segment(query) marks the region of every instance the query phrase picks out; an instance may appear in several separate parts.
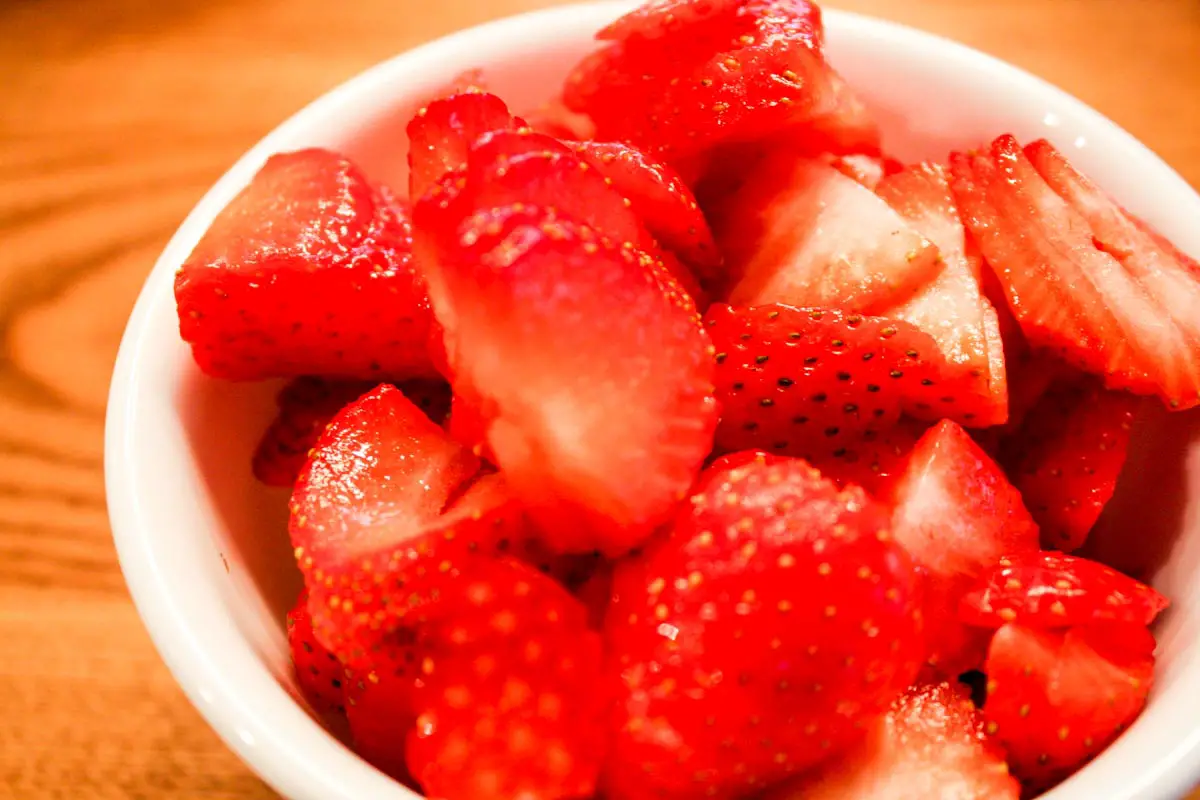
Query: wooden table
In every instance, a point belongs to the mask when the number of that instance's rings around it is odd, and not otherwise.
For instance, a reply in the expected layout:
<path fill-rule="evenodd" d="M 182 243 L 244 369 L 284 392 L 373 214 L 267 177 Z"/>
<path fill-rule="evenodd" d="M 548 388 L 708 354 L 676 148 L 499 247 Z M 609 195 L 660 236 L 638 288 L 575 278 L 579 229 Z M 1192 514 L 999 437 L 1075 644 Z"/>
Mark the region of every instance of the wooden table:
<path fill-rule="evenodd" d="M 253 798 L 274 796 L 211 733 L 163 668 L 126 594 L 109 538 L 101 469 L 103 413 L 110 371 L 127 314 L 154 258 L 193 203 L 239 154 L 296 108 L 370 64 L 419 43 L 479 21 L 548 4 L 548 0 L 470 0 L 430 3 L 407 0 L 364 0 L 336 5 L 316 0 L 90 0 L 31 0 L 0 4 L 0 321 L 5 346 L 0 364 L 0 764 L 0 798 Z M 1200 185 L 1200 5 L 1190 0 L 843 0 L 840 5 L 935 31 L 1011 60 L 1053 81 L 1112 117 L 1165 157 L 1194 185 Z"/>

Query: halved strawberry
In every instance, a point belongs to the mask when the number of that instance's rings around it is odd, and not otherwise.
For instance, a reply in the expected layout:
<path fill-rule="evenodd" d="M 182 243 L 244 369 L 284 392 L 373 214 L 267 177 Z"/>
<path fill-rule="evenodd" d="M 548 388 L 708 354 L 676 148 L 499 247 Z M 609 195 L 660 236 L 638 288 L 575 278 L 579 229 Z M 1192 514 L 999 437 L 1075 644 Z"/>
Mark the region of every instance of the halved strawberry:
<path fill-rule="evenodd" d="M 1153 680 L 1155 639 L 1143 626 L 1115 623 L 1053 631 L 1038 630 L 1013 623 L 1004 626 L 994 635 L 987 662 L 988 692 L 984 710 L 989 730 L 1005 747 L 1012 772 L 1034 788 L 1043 788 L 1072 773 L 1102 750 L 1140 714 Z"/>
<path fill-rule="evenodd" d="M 364 379 L 401 378 L 434 374 L 425 348 L 431 316 L 424 286 L 411 261 L 411 230 L 406 213 L 346 159 L 328 150 L 311 149 L 272 156 L 247 186 L 216 218 L 177 274 L 175 288 L 181 332 L 201 370 L 217 378 L 245 380 L 313 374 Z"/>
<path fill-rule="evenodd" d="M 915 576 L 901 550 L 888 535 L 887 511 L 857 488 L 843 492 L 799 459 L 782 459 L 773 463 L 754 462 L 700 478 L 702 489 L 681 512 L 669 534 L 641 555 L 618 563 L 605 627 L 610 679 L 618 691 L 606 785 L 611 796 L 626 798 L 730 798 L 748 796 L 835 754 L 862 735 L 861 725 L 888 707 L 914 677 L 921 659 L 919 612 L 915 610 Z"/>
<path fill-rule="evenodd" d="M 287 638 L 297 683 L 304 697 L 317 713 L 333 712 L 344 713 L 344 670 L 340 661 L 319 642 L 314 635 L 308 607 L 308 591 L 302 590 L 292 610 L 288 612 L 286 620 Z"/>
<path fill-rule="evenodd" d="M 716 353 L 716 386 L 723 413 L 717 432 L 717 448 L 729 451 L 761 447 L 771 452 L 808 457 L 821 461 L 836 450 L 860 445 L 864 431 L 884 432 L 896 424 L 903 409 L 924 416 L 943 416 L 956 406 L 959 389 L 954 381 L 942 382 L 943 363 L 932 338 L 907 323 L 831 310 L 800 309 L 779 305 L 741 310 L 717 303 L 705 315 Z"/>
<path fill-rule="evenodd" d="M 1009 774 L 1002 749 L 986 734 L 983 716 L 975 707 L 966 688 L 958 684 L 916 684 L 895 702 L 887 714 L 871 727 L 865 744 L 811 775 L 768 792 L 764 800 L 902 800 L 932 797 L 944 800 L 1019 800 L 1021 785 Z"/>
<path fill-rule="evenodd" d="M 796 158 L 791 153 L 779 152 L 768 157 L 725 204 L 713 222 L 718 245 L 726 260 L 734 284 L 728 299 L 734 305 L 752 306 L 773 303 L 871 313 L 899 305 L 943 270 L 936 246 L 911 227 L 876 194 L 820 159 Z"/>
<path fill-rule="evenodd" d="M 468 148 L 482 135 L 491 131 L 521 127 L 501 99 L 490 93 L 473 91 L 436 99 L 418 111 L 407 127 L 410 144 L 408 158 L 410 173 L 410 196 L 415 203 L 445 173 L 460 169 L 466 165 Z"/>
<path fill-rule="evenodd" d="M 912 451 L 928 426 L 903 417 L 897 424 L 883 431 L 865 430 L 858 441 L 848 445 L 839 445 L 830 450 L 818 450 L 810 461 L 822 474 L 842 487 L 856 484 L 878 498 L 890 501 L 897 482 L 904 473 Z"/>
<path fill-rule="evenodd" d="M 488 444 L 515 492 L 541 523 L 551 544 L 563 550 L 620 553 L 636 545 L 669 516 L 710 448 L 716 408 L 712 396 L 712 348 L 690 305 L 663 292 L 646 256 L 596 235 L 592 230 L 523 205 L 521 212 L 483 213 L 464 222 L 456 239 L 445 235 L 436 210 L 429 225 L 418 205 L 418 233 L 440 322 L 445 326 L 456 389 L 476 398 L 486 418 Z M 613 435 L 620 435 L 621 447 L 612 447 Z"/>
<path fill-rule="evenodd" d="M 960 618 L 969 624 L 997 628 L 1009 622 L 1016 622 L 1027 627 L 1063 628 L 1105 622 L 1123 622 L 1149 625 L 1168 604 L 1168 600 L 1152 588 L 1103 564 L 1054 552 L 1024 552 L 1003 558 L 994 566 L 979 576 L 973 589 L 965 595 L 959 609 Z"/>
<path fill-rule="evenodd" d="M 886 311 L 886 315 L 910 322 L 933 337 L 949 365 L 966 377 L 975 377 L 974 425 L 986 426 L 1004 423 L 1007 417 L 1007 389 L 1003 347 L 996 312 L 982 292 L 980 281 L 981 264 L 978 257 L 968 253 L 966 234 L 944 169 L 940 164 L 922 163 L 888 176 L 881 181 L 875 191 L 918 231 L 936 245 L 944 265 L 939 275 L 902 304 Z"/>
<path fill-rule="evenodd" d="M 627 201 L 649 231 L 663 246 L 674 252 L 710 284 L 718 278 L 721 259 L 707 222 L 692 193 L 679 174 L 671 167 L 655 160 L 630 145 L 613 142 L 583 142 L 572 145 L 576 152 L 597 170 Z"/>
<path fill-rule="evenodd" d="M 1001 447 L 1002 458 L 1042 530 L 1043 544 L 1048 548 L 1069 551 L 1080 548 L 1113 493 L 1125 460 L 1134 418 L 1141 401 L 1128 393 L 1106 390 L 1097 379 L 1083 378 L 1057 381 L 1030 410 L 1021 429 L 1004 440 Z"/>
<path fill-rule="evenodd" d="M 1007 554 L 1038 551 L 1038 529 L 1017 492 L 1000 469 L 959 425 L 945 420 L 926 433 L 917 444 L 895 491 L 896 502 L 893 518 L 894 536 L 926 575 L 926 614 L 929 619 L 929 663 L 939 674 L 951 678 L 982 665 L 987 636 L 964 626 L 958 619 L 958 604 L 965 593 L 973 587 L 977 579 Z"/>
<path fill-rule="evenodd" d="M 1171 407 L 1189 407 L 1200 402 L 1200 374 L 1198 349 L 1164 307 L 1159 283 L 1137 277 L 1114 257 L 1096 247 L 1096 240 L 1086 218 L 1054 192 L 1034 167 L 1013 137 L 1005 135 L 993 142 L 988 153 L 951 156 L 952 186 L 968 227 L 1003 286 L 1009 304 L 1032 346 L 1053 351 L 1065 360 L 1103 377 L 1110 388 L 1126 388 L 1139 393 L 1160 395 Z"/>

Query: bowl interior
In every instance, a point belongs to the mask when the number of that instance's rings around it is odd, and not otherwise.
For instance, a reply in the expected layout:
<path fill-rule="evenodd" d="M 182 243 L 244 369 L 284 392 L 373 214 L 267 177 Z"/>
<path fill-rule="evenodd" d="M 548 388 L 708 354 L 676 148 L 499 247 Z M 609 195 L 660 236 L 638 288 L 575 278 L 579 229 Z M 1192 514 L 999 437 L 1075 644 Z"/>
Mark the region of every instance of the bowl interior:
<path fill-rule="evenodd" d="M 245 184 L 270 152 L 322 145 L 345 151 L 376 179 L 403 190 L 406 179 L 403 127 L 420 101 L 466 68 L 484 67 L 487 83 L 519 112 L 532 109 L 555 92 L 570 65 L 591 46 L 590 34 L 625 8 L 622 3 L 602 3 L 542 12 L 468 31 L 382 64 L 322 99 L 273 133 L 233 168 L 197 207 L 163 254 L 143 292 L 127 333 L 114 381 L 107 453 L 111 512 L 122 563 L 135 599 L 161 652 L 189 695 L 222 736 L 270 783 L 291 797 L 413 797 L 344 750 L 307 715 L 291 680 L 282 620 L 300 586 L 286 534 L 286 492 L 264 489 L 249 474 L 250 455 L 271 414 L 277 384 L 231 385 L 201 377 L 177 334 L 171 278 L 214 214 Z M 1129 208 L 1147 218 L 1192 255 L 1200 254 L 1200 198 L 1153 154 L 1096 113 L 1039 80 L 956 44 L 879 21 L 831 11 L 827 15 L 830 58 L 881 115 L 890 152 L 902 159 L 943 158 L 950 149 L 970 147 L 1008 130 L 1023 140 L 1047 136 Z M 1159 630 L 1162 666 L 1150 706 L 1138 723 L 1092 766 L 1047 796 L 1055 798 L 1163 798 L 1181 795 L 1193 777 L 1200 713 L 1200 579 L 1193 578 L 1200 567 L 1200 415 L 1168 415 L 1150 405 L 1141 417 L 1123 484 L 1094 537 L 1093 550 L 1153 580 L 1175 603 Z"/>

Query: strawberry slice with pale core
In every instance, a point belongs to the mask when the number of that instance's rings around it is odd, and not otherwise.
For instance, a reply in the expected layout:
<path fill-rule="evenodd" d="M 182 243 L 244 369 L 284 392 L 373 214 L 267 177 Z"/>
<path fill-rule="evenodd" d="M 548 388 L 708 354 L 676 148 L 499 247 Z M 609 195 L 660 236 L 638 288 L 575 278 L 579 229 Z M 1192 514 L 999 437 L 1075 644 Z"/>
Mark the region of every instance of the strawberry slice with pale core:
<path fill-rule="evenodd" d="M 481 136 L 491 131 L 518 128 L 520 124 L 501 99 L 490 93 L 471 91 L 437 99 L 420 109 L 407 127 L 409 142 L 410 196 L 415 202 L 446 173 L 466 167 L 468 149 Z"/>

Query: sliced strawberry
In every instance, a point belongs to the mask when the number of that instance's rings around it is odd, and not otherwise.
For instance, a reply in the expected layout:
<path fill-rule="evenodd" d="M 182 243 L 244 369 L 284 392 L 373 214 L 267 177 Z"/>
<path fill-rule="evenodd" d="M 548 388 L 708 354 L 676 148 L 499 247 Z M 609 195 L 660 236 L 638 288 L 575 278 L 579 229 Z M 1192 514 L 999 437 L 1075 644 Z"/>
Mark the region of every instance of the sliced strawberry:
<path fill-rule="evenodd" d="M 717 279 L 721 258 L 707 223 L 691 191 L 674 169 L 623 143 L 584 142 L 573 145 L 576 152 L 590 164 L 624 197 L 649 231 L 665 247 L 673 251 L 702 277 L 711 282 Z"/>
<path fill-rule="evenodd" d="M 926 614 L 929 620 L 929 665 L 948 678 L 981 665 L 987 637 L 965 627 L 957 618 L 958 603 L 983 573 L 1009 554 L 1038 551 L 1038 531 L 1017 490 L 1009 483 L 1004 474 L 960 426 L 946 420 L 927 432 L 913 450 L 906 470 L 897 487 L 893 522 L 894 536 L 926 575 Z"/>
<path fill-rule="evenodd" d="M 494 458 L 491 454 L 486 442 L 487 430 L 487 421 L 477 402 L 457 393 L 452 400 L 452 409 L 448 419 L 447 430 L 451 437 L 471 450 L 476 456 L 494 464 Z"/>
<path fill-rule="evenodd" d="M 279 393 L 276 400 L 278 412 L 276 417 L 264 432 L 252 458 L 252 470 L 258 480 L 268 486 L 291 487 L 294 483 L 308 457 L 308 453 L 327 424 L 339 410 L 371 389 L 376 384 L 359 381 L 333 381 L 311 377 L 302 377 L 289 382 Z"/>
<path fill-rule="evenodd" d="M 888 707 L 913 678 L 921 660 L 919 612 L 914 610 L 915 577 L 904 555 L 887 534 L 887 511 L 857 488 L 842 492 L 801 460 L 783 459 L 770 464 L 757 461 L 700 478 L 702 489 L 681 512 L 668 536 L 641 556 L 618 562 L 605 629 L 611 676 L 618 690 L 612 755 L 606 768 L 609 796 L 628 798 L 729 798 L 747 796 L 835 754 L 861 735 L 859 726 Z"/>
<path fill-rule="evenodd" d="M 1008 302 L 1031 345 L 1048 350 L 1092 373 L 1103 376 L 1110 387 L 1159 395 L 1173 407 L 1189 407 L 1200 401 L 1200 373 L 1196 368 L 1197 350 L 1162 306 L 1158 289 L 1136 278 L 1117 259 L 1097 248 L 1086 218 L 1055 193 L 1029 161 L 1014 138 L 1006 135 L 994 141 L 988 153 L 969 156 L 954 153 L 951 158 L 952 185 L 967 225 L 1004 289 Z"/>
<path fill-rule="evenodd" d="M 304 697 L 316 713 L 344 713 L 344 670 L 340 661 L 319 642 L 314 635 L 308 608 L 308 591 L 302 590 L 293 609 L 288 612 L 286 620 L 287 637 L 297 684 Z"/>
<path fill-rule="evenodd" d="M 729 451 L 761 447 L 771 452 L 809 457 L 822 462 L 836 450 L 861 444 L 863 431 L 883 432 L 895 425 L 903 409 L 922 416 L 943 416 L 956 405 L 959 390 L 955 382 L 940 379 L 945 367 L 932 338 L 907 323 L 828 310 L 798 309 L 782 305 L 739 310 L 719 303 L 708 310 L 705 320 L 716 351 L 716 386 L 723 413 L 717 433 L 717 447 Z"/>
<path fill-rule="evenodd" d="M 797 158 L 783 151 L 769 157 L 725 204 L 725 212 L 713 220 L 716 239 L 736 283 L 729 294 L 730 304 L 749 306 L 777 303 L 870 313 L 902 304 L 943 269 L 935 245 L 909 226 L 879 196 L 820 159 Z"/>
<path fill-rule="evenodd" d="M 882 158 L 860 154 L 859 155 L 827 156 L 825 160 L 836 169 L 859 183 L 868 189 L 875 190 L 884 178 L 884 167 Z"/>
<path fill-rule="evenodd" d="M 847 446 L 838 446 L 831 450 L 818 451 L 810 461 L 824 476 L 831 479 L 841 487 L 852 485 L 860 486 L 877 498 L 890 500 L 900 476 L 904 474 L 911 452 L 927 428 L 927 424 L 902 418 L 895 426 L 882 431 L 864 430 L 859 441 Z"/>
<path fill-rule="evenodd" d="M 585 141 L 593 139 L 595 134 L 595 124 L 585 115 L 574 112 L 567 108 L 560 97 L 546 102 L 533 111 L 523 116 L 530 128 L 538 132 L 563 140 Z"/>
<path fill-rule="evenodd" d="M 201 370 L 214 377 L 243 380 L 311 374 L 376 380 L 434 374 L 425 348 L 431 316 L 424 287 L 413 266 L 408 216 L 345 158 L 326 150 L 312 149 L 272 156 L 244 190 L 217 217 L 175 277 L 175 289 L 181 332 Z"/>
<path fill-rule="evenodd" d="M 810 153 L 829 153 L 840 154 L 858 160 L 860 165 L 864 163 L 863 159 L 873 160 L 881 154 L 881 130 L 872 112 L 844 78 L 834 70 L 829 69 L 825 79 L 822 108 L 806 123 L 801 137 L 791 134 Z"/>
<path fill-rule="evenodd" d="M 516 128 L 519 124 L 501 99 L 489 93 L 472 91 L 436 99 L 421 109 L 410 122 L 407 129 L 409 140 L 410 197 L 416 202 L 445 173 L 460 169 L 466 165 L 468 148 L 482 135 L 491 131 Z"/>
<path fill-rule="evenodd" d="M 989 729 L 1006 748 L 1013 773 L 1036 789 L 1048 786 L 1075 771 L 1098 753 L 1140 714 L 1153 680 L 1155 640 L 1143 626 L 1112 623 L 1059 631 L 1042 631 L 1010 623 L 995 633 L 987 660 L 988 694 L 984 709 Z"/>
<path fill-rule="evenodd" d="M 688 301 L 664 294 L 644 255 L 595 236 L 590 229 L 543 215 L 541 223 L 530 222 L 531 206 L 519 213 L 483 214 L 466 221 L 455 240 L 440 234 L 437 213 L 428 227 L 418 205 L 418 229 L 440 322 L 445 326 L 457 390 L 478 398 L 486 419 L 488 444 L 511 485 L 545 529 L 550 544 L 564 551 L 620 553 L 636 545 L 671 514 L 710 448 L 716 408 L 712 396 L 712 348 Z M 613 432 L 619 432 L 621 447 L 613 447 Z"/>
<path fill-rule="evenodd" d="M 888 714 L 872 726 L 866 742 L 858 749 L 814 774 L 768 792 L 765 800 L 898 800 L 910 798 L 939 798 L 943 800 L 1020 800 L 1021 786 L 1008 772 L 1002 749 L 987 735 L 982 714 L 977 710 L 965 688 L 957 684 L 916 684 L 894 703 Z"/>
<path fill-rule="evenodd" d="M 599 635 L 586 629 L 586 610 L 560 586 L 526 566 L 511 561 L 479 562 L 477 570 L 452 585 L 462 593 L 462 608 L 454 618 L 422 635 L 421 681 L 412 699 L 418 714 L 407 748 L 409 768 L 428 796 L 456 800 L 551 800 L 592 796 L 605 751 L 604 728 L 594 723 L 606 699 L 596 688 L 600 680 L 601 646 Z"/>
<path fill-rule="evenodd" d="M 1081 546 L 1113 493 L 1125 459 L 1134 418 L 1140 401 L 1127 393 L 1105 390 L 1097 379 L 1057 381 L 1030 410 L 1020 430 L 1002 442 L 1002 458 L 1042 530 L 1044 546 L 1071 552 Z"/>
<path fill-rule="evenodd" d="M 974 424 L 984 426 L 1004 423 L 1007 417 L 1007 387 L 1003 362 L 1003 347 L 996 312 L 983 294 L 980 283 L 980 260 L 968 255 L 966 235 L 944 168 L 940 164 L 924 163 L 909 167 L 882 180 L 875 191 L 918 231 L 936 245 L 945 267 L 939 275 L 901 305 L 886 311 L 886 315 L 910 322 L 934 338 L 947 362 L 964 376 L 975 378 Z"/>
<path fill-rule="evenodd" d="M 996 628 L 1010 622 L 1037 628 L 1062 628 L 1105 622 L 1121 622 L 1149 625 L 1168 604 L 1167 599 L 1150 587 L 1097 562 L 1053 552 L 1026 552 L 1005 557 L 978 578 L 973 589 L 965 595 L 959 609 L 960 616 L 967 624 Z"/>
<path fill-rule="evenodd" d="M 596 38 L 602 41 L 630 41 L 635 44 L 651 45 L 667 39 L 686 47 L 686 43 L 677 42 L 682 37 L 708 39 L 704 45 L 723 43 L 728 36 L 727 25 L 736 24 L 736 11 L 744 4 L 736 0 L 652 0 L 627 13 L 598 32 Z"/>
<path fill-rule="evenodd" d="M 346 669 L 345 705 L 354 749 L 357 754 L 381 771 L 411 786 L 412 779 L 407 767 L 405 750 L 407 737 L 416 724 L 415 693 L 422 676 L 420 651 L 416 645 L 416 636 L 409 631 L 399 631 L 392 634 L 384 646 L 380 646 L 368 657 L 363 657 Z"/>

